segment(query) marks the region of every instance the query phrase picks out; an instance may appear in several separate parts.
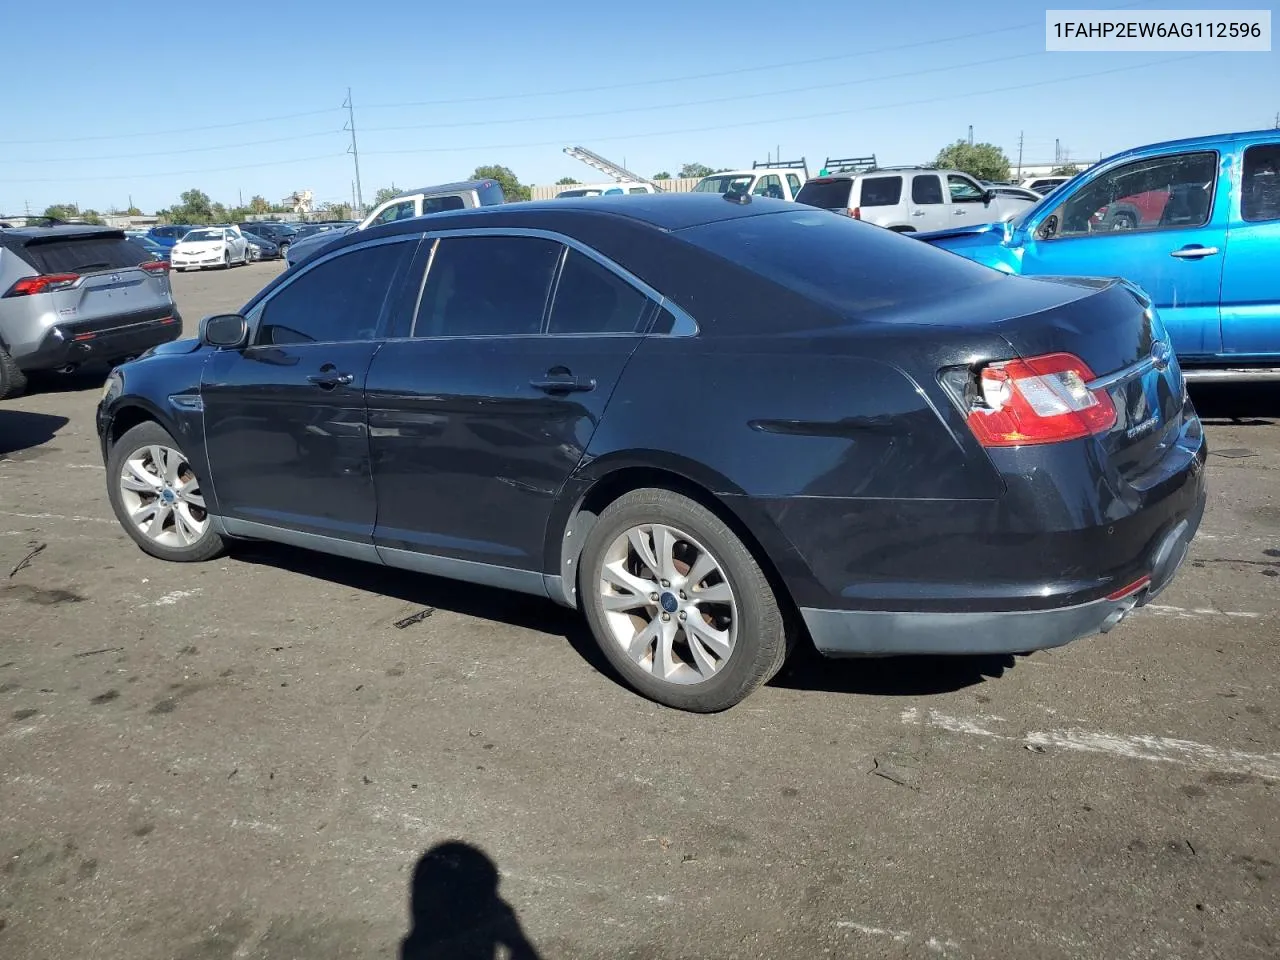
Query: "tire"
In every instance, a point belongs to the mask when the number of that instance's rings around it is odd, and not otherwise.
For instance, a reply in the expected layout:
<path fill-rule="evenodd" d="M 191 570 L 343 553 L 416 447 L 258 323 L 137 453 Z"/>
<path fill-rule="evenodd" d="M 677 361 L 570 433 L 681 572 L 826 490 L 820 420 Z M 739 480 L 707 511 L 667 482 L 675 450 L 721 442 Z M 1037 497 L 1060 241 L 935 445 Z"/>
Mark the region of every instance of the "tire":
<path fill-rule="evenodd" d="M 200 495 L 200 478 L 196 477 L 179 446 L 169 433 L 152 420 L 129 429 L 110 449 L 106 466 L 108 494 L 113 511 L 124 529 L 143 551 L 157 558 L 174 562 L 202 562 L 220 555 L 225 549 L 224 539 L 214 531 Z M 130 514 L 154 505 L 145 530 Z M 165 483 L 164 466 L 172 464 L 173 476 Z M 167 456 L 156 457 L 158 449 L 178 458 L 175 462 Z M 154 534 L 150 531 L 158 518 L 161 524 Z"/>
<path fill-rule="evenodd" d="M 225 251 L 224 254 L 224 261 L 222 265 L 222 269 L 229 270 L 231 266 L 231 259 L 229 251 Z"/>
<path fill-rule="evenodd" d="M 1110 226 L 1112 230 L 1129 230 L 1134 229 L 1137 225 L 1135 217 L 1131 214 L 1127 212 L 1119 212 L 1111 219 Z"/>
<path fill-rule="evenodd" d="M 666 489 L 648 488 L 631 491 L 607 506 L 589 533 L 580 558 L 578 593 L 585 617 L 605 657 L 631 687 L 646 697 L 672 708 L 701 713 L 717 712 L 732 707 L 776 674 L 787 658 L 788 638 L 785 620 L 771 585 L 752 553 L 725 523 L 697 501 Z M 635 545 L 637 536 L 659 566 L 676 575 L 665 582 L 654 574 Z M 708 562 L 715 568 L 681 591 L 680 578 Z M 668 653 L 664 662 L 659 661 L 660 634 L 666 637 Z M 692 634 L 685 631 L 699 616 L 702 629 Z M 699 593 L 713 595 L 717 599 L 698 602 Z M 673 558 L 664 566 L 661 556 Z M 653 630 L 653 639 L 641 636 Z"/>
<path fill-rule="evenodd" d="M 20 395 L 25 391 L 27 384 L 27 377 L 7 351 L 0 347 L 0 400 Z"/>

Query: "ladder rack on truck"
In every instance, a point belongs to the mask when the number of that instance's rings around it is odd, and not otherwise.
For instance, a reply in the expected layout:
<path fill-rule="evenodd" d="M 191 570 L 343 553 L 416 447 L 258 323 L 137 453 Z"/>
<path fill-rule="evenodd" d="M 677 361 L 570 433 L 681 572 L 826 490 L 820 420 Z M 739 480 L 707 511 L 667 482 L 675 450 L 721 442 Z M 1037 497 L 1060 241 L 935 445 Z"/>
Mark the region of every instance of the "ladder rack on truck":
<path fill-rule="evenodd" d="M 843 173 L 864 173 L 877 169 L 877 164 L 875 154 L 868 157 L 828 158 L 819 175 Z"/>
<path fill-rule="evenodd" d="M 805 178 L 808 179 L 809 175 L 806 158 L 802 157 L 797 161 L 753 161 L 752 169 L 803 169 L 805 174 Z"/>

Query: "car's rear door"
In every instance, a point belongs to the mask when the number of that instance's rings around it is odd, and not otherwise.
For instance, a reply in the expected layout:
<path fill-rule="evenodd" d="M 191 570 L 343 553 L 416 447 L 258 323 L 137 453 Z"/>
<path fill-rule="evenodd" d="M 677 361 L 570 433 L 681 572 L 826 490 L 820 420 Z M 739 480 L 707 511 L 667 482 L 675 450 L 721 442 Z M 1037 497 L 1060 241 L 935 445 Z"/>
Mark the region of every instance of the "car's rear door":
<path fill-rule="evenodd" d="M 442 234 L 433 252 L 413 326 L 375 356 L 367 386 L 374 477 L 379 505 L 374 542 L 387 562 L 536 593 L 542 592 L 543 554 L 548 518 L 557 494 L 579 462 L 652 312 L 655 301 L 608 265 L 550 235 L 483 234 Z"/>
<path fill-rule="evenodd" d="M 364 395 L 367 372 L 396 310 L 416 293 L 416 284 L 404 282 L 420 238 L 416 235 L 384 238 L 341 250 L 306 266 L 255 306 L 251 314 L 251 342 L 245 349 L 217 351 L 204 366 L 201 385 L 207 453 L 219 510 L 230 533 L 289 541 L 376 560 L 371 544 L 376 513 Z"/>
<path fill-rule="evenodd" d="M 912 228 L 919 232 L 947 228 L 953 226 L 946 220 L 949 211 L 941 175 L 936 173 L 921 173 L 911 176 L 910 199 L 909 208 Z"/>
<path fill-rule="evenodd" d="M 1273 358 L 1280 354 L 1280 134 L 1273 140 L 1248 146 L 1240 159 L 1240 192 L 1233 199 L 1224 257 L 1221 300 L 1222 351 L 1228 356 Z"/>

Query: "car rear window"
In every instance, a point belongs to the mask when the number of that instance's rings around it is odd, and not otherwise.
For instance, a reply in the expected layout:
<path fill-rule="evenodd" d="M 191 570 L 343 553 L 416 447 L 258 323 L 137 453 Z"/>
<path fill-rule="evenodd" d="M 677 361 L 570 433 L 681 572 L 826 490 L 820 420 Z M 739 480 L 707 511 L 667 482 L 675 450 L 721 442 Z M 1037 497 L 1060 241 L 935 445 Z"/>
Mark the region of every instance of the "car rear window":
<path fill-rule="evenodd" d="M 123 236 L 87 236 L 38 238 L 29 241 L 22 250 L 22 258 L 42 273 L 75 273 L 131 267 L 150 260 L 151 256 L 141 247 Z"/>
<path fill-rule="evenodd" d="M 848 218 L 813 210 L 725 219 L 681 230 L 678 235 L 718 256 L 848 316 L 857 317 L 866 312 L 949 296 L 971 286 L 1006 279 L 1004 274 L 923 242 Z"/>
<path fill-rule="evenodd" d="M 424 197 L 423 202 L 423 215 L 452 210 L 464 209 L 464 202 L 462 197 L 457 195 L 448 195 L 436 197 Z"/>
<path fill-rule="evenodd" d="M 852 178 L 839 178 L 837 179 L 809 180 L 804 184 L 796 198 L 797 202 L 811 206 L 827 209 L 846 209 L 850 206 L 849 202 Z"/>
<path fill-rule="evenodd" d="M 862 179 L 860 206 L 867 207 L 896 205 L 900 201 L 902 190 L 902 178 L 897 175 L 887 177 L 870 177 Z"/>

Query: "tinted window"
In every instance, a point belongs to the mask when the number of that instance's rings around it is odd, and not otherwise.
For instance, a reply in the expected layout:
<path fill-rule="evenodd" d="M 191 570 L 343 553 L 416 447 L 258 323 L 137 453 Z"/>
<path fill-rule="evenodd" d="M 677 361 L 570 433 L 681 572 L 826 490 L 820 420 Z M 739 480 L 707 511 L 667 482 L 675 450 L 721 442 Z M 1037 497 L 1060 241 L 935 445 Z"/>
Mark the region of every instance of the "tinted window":
<path fill-rule="evenodd" d="M 753 195 L 779 199 L 785 199 L 780 177 L 776 175 L 766 175 L 760 177 L 752 191 Z"/>
<path fill-rule="evenodd" d="M 968 178 L 952 174 L 947 177 L 950 195 L 953 202 L 969 203 L 985 201 L 985 194 L 984 190 Z"/>
<path fill-rule="evenodd" d="M 1107 171 L 1081 187 L 1062 204 L 1058 236 L 1075 236 L 1119 230 L 1152 229 L 1175 226 L 1192 227 L 1207 223 L 1211 210 L 1214 184 L 1217 174 L 1217 154 L 1212 152 L 1169 155 L 1136 161 Z"/>
<path fill-rule="evenodd" d="M 902 179 L 899 175 L 889 177 L 875 177 L 863 178 L 861 186 L 861 199 L 860 206 L 872 207 L 896 205 L 901 199 Z"/>
<path fill-rule="evenodd" d="M 693 192 L 716 193 L 722 194 L 734 190 L 744 190 L 751 185 L 753 177 L 751 174 L 726 175 L 707 176 L 696 185 Z"/>
<path fill-rule="evenodd" d="M 799 203 L 826 209 L 847 209 L 850 205 L 850 191 L 853 181 L 847 177 L 838 179 L 810 180 L 803 185 L 796 199 Z"/>
<path fill-rule="evenodd" d="M 802 186 L 802 185 L 797 175 L 788 173 L 786 176 L 787 181 L 791 191 L 793 199 L 799 192 Z"/>
<path fill-rule="evenodd" d="M 256 341 L 260 344 L 275 344 L 340 341 L 370 339 L 376 336 L 378 323 L 385 306 L 399 289 L 404 270 L 416 246 L 412 241 L 387 243 L 351 250 L 307 270 L 266 301 Z"/>
<path fill-rule="evenodd" d="M 397 220 L 410 218 L 414 216 L 414 202 L 410 200 L 391 205 L 378 215 L 374 222 L 378 224 L 390 223 Z"/>
<path fill-rule="evenodd" d="M 31 242 L 22 250 L 22 258 L 42 273 L 78 273 L 135 266 L 152 258 L 126 237 L 106 237 L 84 236 Z"/>
<path fill-rule="evenodd" d="M 912 182 L 912 201 L 917 204 L 940 204 L 944 202 L 939 176 L 932 174 L 914 176 Z"/>
<path fill-rule="evenodd" d="M 1243 219 L 1252 222 L 1280 219 L 1280 143 L 1248 147 L 1244 154 L 1241 206 Z"/>
<path fill-rule="evenodd" d="M 946 296 L 978 284 L 1006 280 L 1001 273 L 919 241 L 871 225 L 817 211 L 789 212 L 727 219 L 682 230 L 680 236 L 756 274 L 853 317 L 872 310 Z"/>
<path fill-rule="evenodd" d="M 460 209 L 464 209 L 464 203 L 462 197 L 455 195 L 423 198 L 423 213 L 427 214 Z"/>
<path fill-rule="evenodd" d="M 550 286 L 563 247 L 547 239 L 524 237 L 454 237 L 441 239 L 433 255 L 413 333 L 419 337 L 506 336 L 539 334 Z"/>
<path fill-rule="evenodd" d="M 592 259 L 576 250 L 570 248 L 556 289 L 548 329 L 551 334 L 626 333 L 637 331 L 651 303 L 644 294 Z"/>
<path fill-rule="evenodd" d="M 628 194 L 647 194 L 649 191 L 642 187 L 633 187 L 628 189 Z"/>

